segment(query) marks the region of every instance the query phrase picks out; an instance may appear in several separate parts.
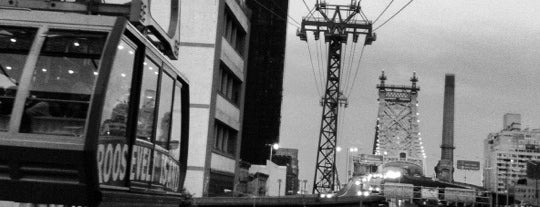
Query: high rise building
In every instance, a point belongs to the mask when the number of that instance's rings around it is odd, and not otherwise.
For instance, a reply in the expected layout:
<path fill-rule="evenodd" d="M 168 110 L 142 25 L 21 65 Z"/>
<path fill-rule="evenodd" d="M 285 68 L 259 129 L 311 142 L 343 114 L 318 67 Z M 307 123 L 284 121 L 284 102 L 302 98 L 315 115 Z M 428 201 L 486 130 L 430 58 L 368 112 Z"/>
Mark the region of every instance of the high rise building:
<path fill-rule="evenodd" d="M 191 86 L 190 96 L 190 135 L 188 163 L 188 168 L 186 176 L 185 188 L 196 197 L 232 195 L 235 190 L 235 181 L 239 165 L 243 107 L 248 54 L 248 43 L 250 32 L 250 11 L 244 0 L 181 0 L 181 21 L 180 50 L 182 55 L 177 63 L 179 68 L 187 71 L 185 75 L 189 78 Z"/>
<path fill-rule="evenodd" d="M 249 48 L 249 58 L 247 72 L 245 99 L 243 121 L 241 159 L 254 164 L 264 164 L 268 158 L 270 148 L 265 145 L 278 142 L 281 113 L 282 91 L 284 68 L 284 62 L 288 4 L 288 0 L 245 0 L 252 12 L 251 19 L 251 26 Z"/>
<path fill-rule="evenodd" d="M 485 164 L 484 171 L 484 187 L 490 190 L 500 193 L 507 193 L 514 195 L 518 184 L 518 180 L 526 178 L 526 171 L 528 162 L 540 160 L 540 129 L 521 129 L 521 116 L 518 114 L 504 114 L 503 128 L 500 132 L 494 133 L 490 133 L 484 141 L 484 160 Z"/>

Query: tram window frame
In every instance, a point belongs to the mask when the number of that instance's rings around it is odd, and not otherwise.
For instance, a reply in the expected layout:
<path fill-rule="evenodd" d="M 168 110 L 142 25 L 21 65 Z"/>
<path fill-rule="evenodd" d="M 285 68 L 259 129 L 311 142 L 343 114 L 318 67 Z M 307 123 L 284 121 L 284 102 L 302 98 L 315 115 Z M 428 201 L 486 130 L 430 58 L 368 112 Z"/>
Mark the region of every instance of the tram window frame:
<path fill-rule="evenodd" d="M 183 120 L 184 114 L 184 102 L 183 95 L 184 97 L 183 87 L 184 87 L 177 75 L 174 82 L 173 101 L 173 105 L 171 119 L 171 128 L 168 148 L 170 156 L 174 158 L 175 160 L 180 161 L 181 159 L 181 153 L 182 143 L 184 140 L 184 136 L 183 138 L 184 133 L 183 124 L 185 120 Z M 168 66 L 164 68 L 172 70 Z M 178 143 L 174 143 L 175 140 Z"/>
<path fill-rule="evenodd" d="M 137 103 L 133 100 L 138 98 L 133 92 L 138 88 L 134 78 L 138 77 L 138 68 L 139 58 L 137 54 L 145 47 L 129 36 L 124 34 L 121 38 L 117 45 L 113 45 L 117 49 L 116 54 L 111 67 L 109 80 L 107 80 L 107 88 L 103 100 L 103 108 L 101 111 L 98 138 L 98 153 L 97 155 L 99 179 L 100 185 L 104 186 L 127 187 L 129 180 L 129 167 L 120 173 L 122 177 L 113 177 L 108 180 L 107 173 L 100 170 L 108 169 L 101 165 L 107 163 L 113 163 L 105 161 L 106 155 L 105 149 L 110 145 L 116 149 L 119 145 L 124 154 L 128 167 L 132 157 L 129 152 L 133 146 L 133 139 L 132 141 L 133 132 L 132 119 L 137 116 L 132 112 Z M 126 78 L 127 90 L 120 94 L 129 96 L 118 102 L 120 98 L 115 95 L 108 95 L 113 91 L 109 88 L 113 88 L 111 82 L 118 83 L 121 81 L 115 81 L 116 77 L 113 74 L 119 74 L 121 77 Z M 119 58 L 119 51 L 122 43 L 134 51 L 133 56 L 127 56 L 132 58 L 128 60 L 131 64 L 130 67 L 117 68 L 116 62 Z M 120 124 L 107 124 L 116 122 L 105 122 L 112 119 L 120 119 Z M 118 111 L 125 113 L 123 119 L 120 117 L 113 118 L 112 115 L 116 111 L 116 116 L 121 115 Z M 125 103 L 125 109 L 118 106 L 122 103 Z M 107 116 L 106 114 L 111 113 L 111 118 L 106 120 Z M 113 105 L 108 102 L 117 102 Z M 126 69 L 126 74 L 121 70 Z M 119 65 L 126 66 L 124 63 Z"/>
<path fill-rule="evenodd" d="M 44 34 L 43 44 L 40 46 L 36 61 L 32 67 L 32 78 L 28 83 L 28 96 L 24 97 L 25 107 L 19 129 L 20 133 L 43 134 L 80 137 L 86 132 L 85 128 L 89 118 L 90 100 L 93 95 L 102 56 L 109 33 L 104 31 L 85 30 L 70 28 L 58 28 L 54 27 L 47 30 Z M 58 73 L 67 68 L 68 76 L 62 78 L 57 74 L 56 81 L 52 78 L 47 78 L 53 72 Z M 57 88 L 43 88 L 52 84 L 38 85 L 43 81 L 57 82 Z M 47 64 L 59 66 L 54 69 L 47 67 L 40 69 L 41 64 Z M 76 81 L 62 86 L 60 80 Z M 60 59 L 64 61 L 52 64 L 51 61 Z M 60 67 L 61 63 L 71 66 L 67 67 Z M 91 80 L 90 83 L 81 83 L 85 80 Z M 88 44 L 82 44 L 85 40 Z M 70 110 L 67 110 L 68 105 Z"/>
<path fill-rule="evenodd" d="M 143 59 L 143 66 L 140 70 L 141 70 L 138 75 L 140 76 L 138 84 L 140 84 L 138 91 L 139 98 L 137 108 L 137 112 L 136 119 L 138 124 L 141 120 L 141 113 L 143 105 L 143 101 L 144 96 L 149 97 L 148 94 L 144 94 L 143 87 L 145 83 L 145 66 L 149 65 L 153 63 L 157 70 L 153 73 L 157 76 L 151 84 L 155 84 L 154 89 L 155 91 L 153 95 L 154 100 L 149 100 L 153 103 L 153 107 L 151 110 L 151 119 L 145 120 L 147 121 L 151 120 L 153 122 L 147 126 L 142 127 L 151 127 L 149 134 L 148 132 L 149 137 L 143 138 L 139 133 L 139 125 L 134 126 L 136 129 L 135 138 L 139 140 L 143 140 L 148 142 L 155 143 L 155 137 L 154 135 L 156 127 L 156 115 L 159 98 L 158 96 L 160 83 L 160 78 L 162 67 L 162 61 L 155 61 L 160 59 L 151 56 L 155 56 L 148 51 L 146 51 L 146 54 Z M 153 71 L 155 69 L 149 69 L 152 67 L 148 66 L 148 69 Z M 151 74 L 150 72 L 146 74 Z M 150 102 L 147 103 L 151 104 Z M 157 72 L 158 74 L 155 74 Z"/>
<path fill-rule="evenodd" d="M 24 45 L 23 49 L 18 48 L 14 49 L 3 48 L 0 52 L 0 56 L 7 55 L 19 55 L 22 61 L 14 61 L 22 63 L 19 70 L 16 69 L 20 67 L 12 67 L 16 65 L 2 65 L 3 61 L 0 60 L 0 68 L 2 72 L 2 76 L 8 81 L 5 82 L 11 82 L 10 86 L 6 85 L 6 87 L 0 86 L 0 131 L 4 132 L 9 130 L 10 120 L 14 111 L 14 103 L 19 90 L 19 86 L 25 65 L 28 61 L 33 46 L 36 42 L 39 28 L 28 26 L 16 26 L 2 25 L 0 28 L 6 31 L 3 36 L 11 42 L 7 44 L 13 45 L 20 41 L 9 34 L 13 35 L 14 34 L 6 30 L 10 29 L 15 30 L 20 30 L 29 33 L 28 41 L 22 43 L 28 43 L 28 45 Z M 12 78 L 13 74 L 9 75 L 8 71 L 15 71 L 19 72 L 18 77 Z M 16 59 L 15 57 L 11 59 Z"/>
<path fill-rule="evenodd" d="M 156 121 L 155 125 L 154 134 L 155 139 L 154 143 L 158 146 L 160 146 L 164 149 L 169 150 L 169 145 L 171 137 L 172 113 L 174 102 L 175 78 L 167 72 L 162 71 L 159 81 L 159 93 L 157 101 Z M 170 91 L 164 91 L 165 78 L 168 78 L 171 89 Z M 163 117 L 160 116 L 163 109 L 168 109 L 169 114 Z M 165 139 L 158 142 L 159 137 L 158 133 L 162 131 L 161 135 L 166 134 Z M 162 128 L 162 126 L 166 120 L 161 120 L 168 116 L 168 125 L 166 128 Z M 170 99 L 168 103 L 164 103 L 164 95 L 168 95 Z M 164 144 L 160 144 L 161 141 Z M 166 111 L 164 115 L 167 113 Z M 161 105 L 166 104 L 168 105 Z"/>

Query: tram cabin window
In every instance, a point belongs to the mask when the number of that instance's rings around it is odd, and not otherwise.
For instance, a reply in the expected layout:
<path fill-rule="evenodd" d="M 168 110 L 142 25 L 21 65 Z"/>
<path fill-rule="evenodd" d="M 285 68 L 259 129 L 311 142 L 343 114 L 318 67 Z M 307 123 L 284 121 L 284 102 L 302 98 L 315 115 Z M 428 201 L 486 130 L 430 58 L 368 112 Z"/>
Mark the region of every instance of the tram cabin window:
<path fill-rule="evenodd" d="M 177 82 L 175 86 L 174 92 L 174 96 L 172 116 L 172 123 L 175 127 L 171 127 L 171 136 L 169 144 L 169 151 L 171 156 L 179 161 L 180 153 L 181 131 L 181 110 L 181 85 Z"/>
<path fill-rule="evenodd" d="M 25 62 L 33 42 L 37 29 L 33 28 L 7 27 L 0 25 L 0 131 L 7 131 L 13 107 L 15 97 Z"/>
<path fill-rule="evenodd" d="M 100 132 L 100 140 L 105 140 L 114 137 L 122 141 L 123 144 L 127 143 L 126 135 L 128 116 L 128 112 L 131 108 L 129 104 L 134 64 L 134 54 L 137 48 L 133 43 L 123 40 L 117 45 L 118 50 L 111 71 L 106 94 L 101 121 L 102 121 Z"/>
<path fill-rule="evenodd" d="M 144 62 L 143 73 L 141 88 L 141 93 L 139 103 L 139 114 L 137 124 L 137 138 L 150 142 L 152 141 L 152 136 L 154 121 L 154 117 L 156 101 L 156 96 L 157 86 L 160 68 L 157 64 L 147 57 Z"/>
<path fill-rule="evenodd" d="M 166 73 L 163 73 L 160 89 L 159 104 L 157 121 L 156 136 L 155 134 L 156 140 L 156 144 L 166 149 L 168 148 L 169 135 L 171 122 L 171 115 L 173 99 L 174 80 L 171 76 Z"/>
<path fill-rule="evenodd" d="M 30 91 L 25 103 L 25 108 L 20 128 L 21 132 L 29 133 L 63 135 L 79 136 L 83 133 L 88 111 L 89 103 L 98 73 L 98 66 L 107 34 L 101 33 L 79 31 L 57 30 L 53 29 L 48 31 L 35 66 L 30 84 Z"/>

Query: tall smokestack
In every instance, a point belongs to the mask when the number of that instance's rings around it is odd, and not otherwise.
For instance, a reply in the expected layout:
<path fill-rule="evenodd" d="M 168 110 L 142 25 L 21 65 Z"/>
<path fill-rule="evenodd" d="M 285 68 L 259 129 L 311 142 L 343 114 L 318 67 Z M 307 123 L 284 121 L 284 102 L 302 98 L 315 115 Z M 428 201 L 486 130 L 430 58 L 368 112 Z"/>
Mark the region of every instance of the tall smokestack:
<path fill-rule="evenodd" d="M 445 86 L 443 116 L 442 144 L 441 147 L 441 159 L 435 168 L 436 173 L 436 177 L 440 180 L 449 182 L 453 182 L 453 174 L 454 170 L 453 165 L 453 150 L 455 149 L 454 144 L 454 100 L 455 78 L 455 74 L 445 74 Z"/>

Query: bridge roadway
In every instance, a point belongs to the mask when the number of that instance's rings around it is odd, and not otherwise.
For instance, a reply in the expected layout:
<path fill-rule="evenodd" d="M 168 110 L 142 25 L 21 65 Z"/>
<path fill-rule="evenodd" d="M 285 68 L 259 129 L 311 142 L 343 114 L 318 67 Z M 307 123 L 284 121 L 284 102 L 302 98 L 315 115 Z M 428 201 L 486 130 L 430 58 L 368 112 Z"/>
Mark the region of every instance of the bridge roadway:
<path fill-rule="evenodd" d="M 366 197 L 354 196 L 346 196 L 340 197 L 336 196 L 331 198 L 321 198 L 315 195 L 305 195 L 303 196 L 298 195 L 294 196 L 286 196 L 276 197 L 278 196 L 271 197 L 267 196 L 263 197 L 214 197 L 194 198 L 191 206 L 197 207 L 199 206 L 203 207 L 220 206 L 263 206 L 267 207 L 288 206 L 294 207 L 295 206 L 348 206 L 360 206 L 360 202 L 362 202 L 362 206 L 369 207 L 374 207 L 385 202 L 385 197 L 378 195 L 371 195 Z"/>

